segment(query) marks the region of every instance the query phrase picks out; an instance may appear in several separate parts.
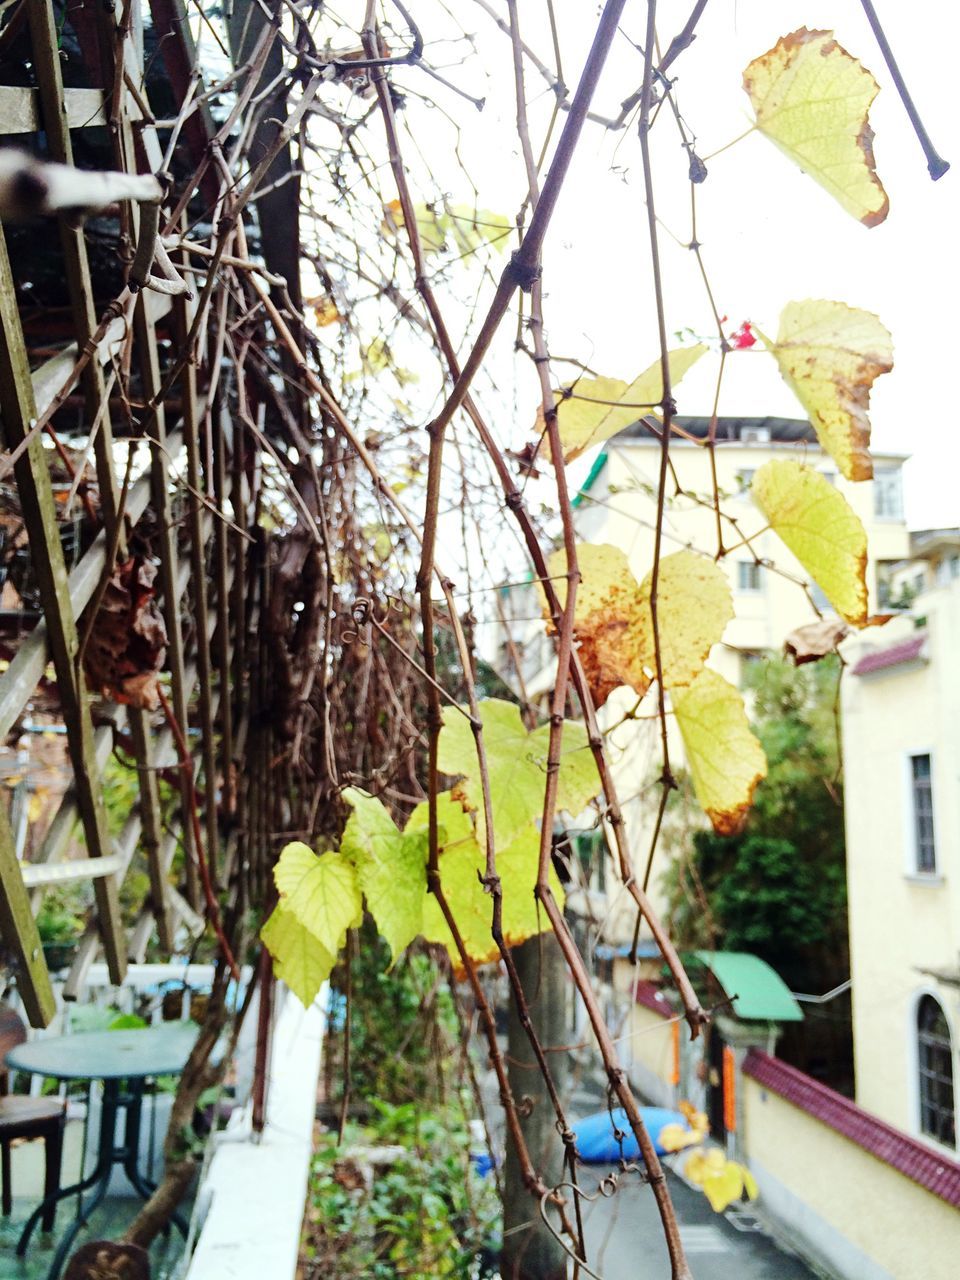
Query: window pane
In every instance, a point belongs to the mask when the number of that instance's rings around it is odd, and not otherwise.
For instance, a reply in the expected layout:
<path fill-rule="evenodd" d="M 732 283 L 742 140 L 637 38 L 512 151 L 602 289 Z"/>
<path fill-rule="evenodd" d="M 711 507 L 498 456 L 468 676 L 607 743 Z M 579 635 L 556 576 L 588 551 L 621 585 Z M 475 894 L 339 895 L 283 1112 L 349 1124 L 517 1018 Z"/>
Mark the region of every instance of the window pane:
<path fill-rule="evenodd" d="M 761 566 L 754 562 L 742 561 L 738 563 L 738 589 L 742 591 L 759 591 L 761 587 Z"/>
<path fill-rule="evenodd" d="M 936 860 L 931 768 L 931 759 L 929 754 L 911 756 L 912 780 L 916 853 L 916 870 L 930 874 L 936 870 Z"/>
<path fill-rule="evenodd" d="M 874 504 L 876 517 L 883 519 L 903 519 L 902 501 L 902 483 L 900 469 L 889 469 L 877 468 L 874 474 Z"/>
<path fill-rule="evenodd" d="M 937 1000 L 930 996 L 924 996 L 919 1003 L 917 1017 L 918 1045 L 918 1073 L 921 1131 L 948 1146 L 956 1146 L 954 1087 L 952 1057 L 949 1029 L 944 1013 Z"/>

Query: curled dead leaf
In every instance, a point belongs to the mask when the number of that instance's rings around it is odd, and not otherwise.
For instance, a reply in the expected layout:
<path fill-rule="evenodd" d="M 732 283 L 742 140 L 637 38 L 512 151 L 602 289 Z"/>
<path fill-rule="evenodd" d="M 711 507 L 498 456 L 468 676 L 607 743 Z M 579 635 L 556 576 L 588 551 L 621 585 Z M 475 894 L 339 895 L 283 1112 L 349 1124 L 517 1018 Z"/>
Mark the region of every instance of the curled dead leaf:
<path fill-rule="evenodd" d="M 830 653 L 835 652 L 840 641 L 850 633 L 850 628 L 843 619 L 829 617 L 799 627 L 790 632 L 785 639 L 784 652 L 797 666 L 818 660 Z"/>
<path fill-rule="evenodd" d="M 91 686 L 118 702 L 153 711 L 159 704 L 156 682 L 165 662 L 167 638 L 166 626 L 158 605 L 154 585 L 157 570 L 155 564 L 141 557 L 131 557 L 115 568 L 107 583 L 84 654 L 84 669 Z"/>

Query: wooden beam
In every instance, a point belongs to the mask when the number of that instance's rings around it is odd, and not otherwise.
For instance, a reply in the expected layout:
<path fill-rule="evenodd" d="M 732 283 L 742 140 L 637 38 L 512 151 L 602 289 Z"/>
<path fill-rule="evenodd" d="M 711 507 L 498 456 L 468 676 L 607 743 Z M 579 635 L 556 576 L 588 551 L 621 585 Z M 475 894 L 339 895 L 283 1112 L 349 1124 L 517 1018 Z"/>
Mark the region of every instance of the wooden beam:
<path fill-rule="evenodd" d="M 34 63 L 39 84 L 41 111 L 50 159 L 65 165 L 73 165 L 72 143 L 67 120 L 57 27 L 51 0 L 32 0 L 28 14 Z M 86 398 L 88 421 L 93 422 L 100 414 L 100 426 L 94 443 L 101 508 L 108 535 L 115 528 L 117 513 L 117 483 L 114 468 L 112 423 L 108 411 L 103 411 L 106 389 L 103 370 L 98 360 L 91 360 L 84 369 L 81 380 Z M 58 219 L 78 347 L 82 349 L 94 334 L 98 324 L 93 302 L 94 294 L 83 228 L 74 218 L 61 215 Z"/>
<path fill-rule="evenodd" d="M 22 874 L 23 882 L 28 889 L 43 885 L 68 883 L 81 880 L 92 880 L 109 875 L 115 875 L 122 869 L 123 860 L 120 854 L 112 854 L 104 857 L 72 859 L 62 862 L 44 864 L 38 863 L 30 863 L 22 865 Z"/>
<path fill-rule="evenodd" d="M 37 367 L 32 376 L 37 413 L 44 415 L 71 374 L 79 358 L 79 349 L 76 343 L 71 343 Z M 119 316 L 112 320 L 97 345 L 97 358 L 104 365 L 116 352 L 126 339 L 129 327 L 125 317 Z M 144 290 L 138 297 L 143 298 L 151 321 L 155 324 L 170 312 L 172 300 L 169 296 Z"/>
<path fill-rule="evenodd" d="M 5 85 L 0 87 L 0 136 L 15 134 L 35 134 L 43 128 L 39 91 L 32 88 Z M 66 88 L 63 95 L 65 124 L 68 129 L 105 125 L 107 121 L 103 92 L 98 89 Z"/>
<path fill-rule="evenodd" d="M 30 905 L 28 892 L 22 879 L 20 865 L 16 857 L 14 841 L 5 808 L 0 805 L 0 932 L 4 945 L 13 955 L 17 971 L 17 986 L 31 1025 L 35 1027 L 46 1027 L 57 1010 L 49 974 L 35 920 Z"/>
<path fill-rule="evenodd" d="M 57 679 L 88 853 L 95 858 L 110 853 L 107 821 L 101 785 L 97 776 L 90 708 L 82 673 L 77 666 L 79 644 L 46 455 L 40 436 L 34 433 L 15 466 L 15 473 Z M 27 354 L 18 312 L 5 236 L 0 228 L 0 404 L 5 448 L 12 449 L 25 442 L 36 415 Z M 117 984 L 121 983 L 127 965 L 115 878 L 107 877 L 96 880 L 97 907 L 107 962 Z"/>

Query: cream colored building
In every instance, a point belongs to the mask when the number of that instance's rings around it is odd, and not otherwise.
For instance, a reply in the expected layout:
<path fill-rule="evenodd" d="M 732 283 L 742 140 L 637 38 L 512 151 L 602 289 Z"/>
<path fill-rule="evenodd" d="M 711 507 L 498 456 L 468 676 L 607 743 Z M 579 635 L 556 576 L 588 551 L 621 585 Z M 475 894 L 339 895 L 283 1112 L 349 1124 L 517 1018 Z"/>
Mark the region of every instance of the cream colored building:
<path fill-rule="evenodd" d="M 709 663 L 734 684 L 740 684 L 743 665 L 762 654 L 781 650 L 787 632 L 816 618 L 811 599 L 829 613 L 825 598 L 773 532 L 764 529 L 765 521 L 749 495 L 750 482 L 756 471 L 771 459 L 796 458 L 824 474 L 844 494 L 866 527 L 868 543 L 867 578 L 871 611 L 887 598 L 891 568 L 910 554 L 909 537 L 903 515 L 902 470 L 905 454 L 875 454 L 875 480 L 854 484 L 842 479 L 806 420 L 772 417 L 730 417 L 718 419 L 715 454 L 724 554 L 719 561 L 730 582 L 735 614 Z M 613 437 L 598 455 L 575 500 L 577 530 L 581 541 L 612 544 L 625 551 L 638 581 L 650 571 L 653 559 L 661 443 L 641 422 Z M 644 718 L 625 723 L 609 735 L 608 744 L 637 870 L 642 876 L 651 839 L 662 753 L 652 706 L 646 706 Z M 664 514 L 662 555 L 689 548 L 714 556 L 719 550 L 709 451 L 700 444 L 677 438 L 671 442 L 670 456 L 680 494 L 671 480 Z M 512 630 L 529 697 L 534 700 L 552 690 L 555 668 L 552 642 L 545 633 L 533 589 L 502 593 L 502 609 L 517 620 Z M 624 894 L 610 893 L 616 881 L 607 868 L 604 875 L 595 874 L 590 912 L 607 940 L 621 942 L 633 936 L 635 910 Z M 619 690 L 611 697 L 600 718 L 608 728 L 637 702 L 631 691 Z M 705 440 L 710 425 L 708 418 L 681 418 L 678 425 L 692 439 Z M 665 857 L 656 854 L 649 886 L 656 901 Z M 670 733 L 671 763 L 682 761 L 679 734 Z M 511 667 L 511 655 L 504 644 L 500 657 L 503 671 Z M 583 895 L 572 904 L 585 912 L 588 905 Z"/>
<path fill-rule="evenodd" d="M 842 689 L 846 830 L 854 1041 L 857 1101 L 870 1112 L 941 1150 L 956 1152 L 960 1073 L 960 637 L 960 545 L 956 529 L 915 534 L 913 562 L 896 568 L 895 582 L 914 581 L 913 617 L 896 620 L 874 634 L 868 631 L 843 646 L 851 667 Z"/>
<path fill-rule="evenodd" d="M 911 554 L 909 537 L 903 515 L 902 472 L 905 454 L 875 455 L 875 479 L 853 484 L 837 474 L 836 464 L 820 447 L 807 421 L 781 418 L 719 418 L 715 452 L 721 511 L 720 529 L 726 553 L 719 562 L 728 575 L 736 613 L 710 663 L 737 684 L 743 658 L 781 648 L 786 633 L 816 616 L 801 584 L 809 582 L 807 574 L 774 533 L 764 530 L 765 520 L 750 497 L 749 484 L 756 471 L 774 458 L 795 458 L 822 473 L 842 492 L 865 526 L 868 542 L 867 578 L 870 608 L 876 610 L 884 582 L 893 565 Z M 613 544 L 626 551 L 638 580 L 650 570 L 653 560 L 660 443 L 640 422 L 609 441 L 578 496 L 577 527 L 583 541 Z M 702 446 L 677 438 L 670 443 L 670 459 L 683 494 L 668 497 L 663 524 L 663 555 L 688 547 L 714 556 L 718 551 L 717 520 L 713 505 L 710 453 Z M 687 434 L 704 440 L 710 424 L 707 418 L 684 418 L 679 423 Z M 809 585 L 818 607 L 830 610 L 817 586 Z"/>

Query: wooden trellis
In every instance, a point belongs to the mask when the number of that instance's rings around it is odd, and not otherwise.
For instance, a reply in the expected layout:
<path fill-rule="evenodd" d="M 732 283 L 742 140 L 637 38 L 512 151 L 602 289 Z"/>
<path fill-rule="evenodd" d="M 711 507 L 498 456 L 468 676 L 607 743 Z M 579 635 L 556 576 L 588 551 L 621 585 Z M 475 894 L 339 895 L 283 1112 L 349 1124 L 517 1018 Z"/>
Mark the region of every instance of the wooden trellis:
<path fill-rule="evenodd" d="M 19 862 L 9 821 L 0 805 L 0 929 L 31 1023 L 45 1026 L 54 1012 L 53 992 L 34 917 L 46 886 L 84 878 L 93 881 L 97 909 L 65 985 L 65 996 L 77 995 L 88 965 L 102 947 L 113 983 L 121 983 L 129 957 L 141 958 L 153 933 L 168 952 L 180 925 L 195 933 L 203 928 L 204 897 L 190 808 L 201 793 L 203 842 L 215 891 L 257 864 L 258 847 L 242 821 L 245 789 L 236 779 L 250 724 L 245 658 L 257 617 L 256 588 L 262 577 L 255 560 L 256 454 L 232 419 L 229 396 L 215 384 L 223 357 L 223 326 L 244 301 L 218 276 L 195 296 L 131 289 L 128 272 L 145 216 L 136 202 L 124 201 L 117 211 L 123 289 L 101 309 L 84 226 L 70 211 L 36 225 L 37 237 L 59 238 L 72 334 L 42 360 L 31 351 L 6 238 L 0 229 L 0 407 L 3 447 L 12 466 L 43 618 L 23 640 L 0 682 L 0 734 L 8 736 L 53 661 L 73 779 L 32 863 Z M 0 133 L 5 143 L 28 144 L 44 158 L 72 166 L 79 134 L 87 131 L 111 151 L 111 169 L 132 174 L 163 172 L 171 127 L 155 120 L 145 68 L 144 17 L 139 0 L 108 9 L 101 4 L 23 0 L 0 30 L 0 47 L 28 40 L 35 86 L 0 85 Z M 83 638 L 110 576 L 147 519 L 166 631 L 169 706 L 176 726 L 158 712 L 131 705 L 94 703 L 80 660 Z M 102 526 L 70 571 L 64 560 L 46 437 L 76 398 L 78 388 Z M 215 127 L 205 103 L 179 122 L 181 166 L 197 171 L 168 196 L 159 221 L 185 228 L 190 195 L 218 199 Z M 176 104 L 198 90 L 199 79 L 186 10 L 180 0 L 156 0 L 150 7 L 159 56 Z M 140 794 L 116 841 L 109 836 L 101 783 L 105 765 L 120 734 L 137 764 Z M 122 927 L 118 891 L 139 847 L 149 873 L 149 894 L 130 938 Z M 91 87 L 64 87 L 61 42 L 69 22 Z M 122 439 L 146 441 L 150 465 L 132 484 L 121 463 Z M 178 772 L 181 809 L 173 816 L 163 813 L 157 777 L 160 768 Z M 135 379 L 139 387 L 138 422 L 119 422 L 114 389 Z M 79 822 L 88 856 L 63 860 Z M 178 755 L 178 738 L 190 741 L 196 790 Z M 184 851 L 182 879 L 171 874 L 178 842 Z M 257 32 L 256 6 L 236 5 L 249 18 Z M 29 335 L 42 331 L 43 316 L 31 315 Z"/>

